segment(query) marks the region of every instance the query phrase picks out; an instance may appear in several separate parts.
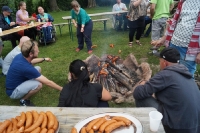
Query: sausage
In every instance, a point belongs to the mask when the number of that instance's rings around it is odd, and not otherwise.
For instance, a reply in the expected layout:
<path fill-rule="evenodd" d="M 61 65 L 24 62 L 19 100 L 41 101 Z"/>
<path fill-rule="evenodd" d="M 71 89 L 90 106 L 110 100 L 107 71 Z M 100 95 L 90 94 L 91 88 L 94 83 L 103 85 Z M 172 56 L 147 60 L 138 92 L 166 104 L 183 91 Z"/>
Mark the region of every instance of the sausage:
<path fill-rule="evenodd" d="M 86 127 L 86 131 L 89 132 L 90 130 L 91 128 L 92 130 L 93 125 L 101 119 L 102 118 L 98 118 L 96 119 L 95 119 L 88 123 L 88 125 Z"/>
<path fill-rule="evenodd" d="M 131 121 L 124 117 L 116 116 L 115 116 L 111 119 L 119 121 L 123 121 L 126 125 L 127 126 L 129 126 L 133 123 Z"/>
<path fill-rule="evenodd" d="M 57 119 L 55 115 L 53 115 L 54 117 L 54 124 L 53 129 L 56 131 L 58 128 L 58 123 Z"/>
<path fill-rule="evenodd" d="M 26 118 L 25 114 L 26 113 L 22 112 L 19 120 L 17 124 L 18 129 L 19 128 L 23 126 L 25 122 Z"/>
<path fill-rule="evenodd" d="M 104 132 L 105 128 L 109 125 L 115 122 L 118 122 L 115 120 L 108 120 L 102 124 L 99 129 L 100 132 Z"/>
<path fill-rule="evenodd" d="M 71 130 L 71 133 L 78 133 L 76 128 L 74 126 Z"/>
<path fill-rule="evenodd" d="M 16 133 L 17 131 L 17 129 L 13 130 L 9 133 Z"/>
<path fill-rule="evenodd" d="M 32 131 L 36 128 L 40 126 L 43 121 L 44 116 L 40 113 L 38 120 L 32 125 L 30 127 L 24 130 L 26 131 L 23 132 L 28 133 Z"/>
<path fill-rule="evenodd" d="M 26 114 L 26 122 L 25 129 L 29 128 L 32 124 L 33 120 L 33 117 L 31 112 L 29 111 L 27 111 Z"/>
<path fill-rule="evenodd" d="M 12 123 L 12 130 L 16 130 L 17 128 L 17 119 L 13 118 L 11 119 Z"/>
<path fill-rule="evenodd" d="M 33 123 L 35 123 L 39 117 L 39 115 L 37 111 L 32 111 L 33 121 Z"/>
<path fill-rule="evenodd" d="M 47 133 L 54 133 L 56 132 L 52 129 L 49 129 Z"/>
<path fill-rule="evenodd" d="M 54 116 L 52 112 L 48 111 L 46 113 L 48 120 L 47 127 L 48 131 L 49 129 L 53 128 L 54 124 Z"/>
<path fill-rule="evenodd" d="M 19 128 L 18 131 L 18 132 L 23 133 L 25 128 L 24 126 L 23 126 Z"/>
<path fill-rule="evenodd" d="M 11 121 L 9 120 L 5 120 L 0 126 L 0 133 L 4 131 L 5 130 L 6 132 L 6 128 L 10 125 Z"/>
<path fill-rule="evenodd" d="M 86 127 L 82 127 L 81 130 L 81 132 L 79 133 L 88 133 L 86 131 Z"/>
<path fill-rule="evenodd" d="M 94 124 L 92 128 L 95 130 L 93 131 L 97 131 L 103 122 L 104 123 L 106 120 L 104 117 L 102 118 L 97 122 Z"/>
<path fill-rule="evenodd" d="M 94 130 L 92 129 L 88 132 L 90 133 L 94 133 Z"/>
<path fill-rule="evenodd" d="M 11 130 L 12 132 L 12 124 L 13 126 L 12 121 L 7 128 L 6 133 L 10 133 Z"/>
<path fill-rule="evenodd" d="M 20 116 L 16 116 L 15 118 L 17 121 L 18 123 L 20 120 Z"/>
<path fill-rule="evenodd" d="M 39 127 L 36 128 L 36 129 L 29 133 L 39 133 L 41 128 Z"/>
<path fill-rule="evenodd" d="M 44 118 L 41 126 L 42 129 L 47 127 L 47 117 L 45 113 L 44 112 L 40 112 L 42 115 L 43 113 Z"/>
<path fill-rule="evenodd" d="M 109 125 L 105 128 L 105 133 L 111 133 L 111 132 L 119 127 L 123 126 L 127 126 L 126 125 L 123 121 L 118 121 L 120 122 L 116 122 Z"/>
<path fill-rule="evenodd" d="M 43 129 L 39 132 L 42 133 L 47 133 L 48 129 L 47 131 L 47 128 L 41 128 Z"/>

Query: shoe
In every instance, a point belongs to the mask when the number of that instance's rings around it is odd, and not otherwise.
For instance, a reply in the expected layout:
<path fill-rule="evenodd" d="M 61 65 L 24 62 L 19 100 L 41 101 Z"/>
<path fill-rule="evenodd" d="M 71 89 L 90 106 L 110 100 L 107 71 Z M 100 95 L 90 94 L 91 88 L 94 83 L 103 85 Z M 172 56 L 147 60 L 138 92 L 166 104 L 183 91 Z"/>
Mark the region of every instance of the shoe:
<path fill-rule="evenodd" d="M 142 45 L 140 41 L 136 41 L 136 44 L 140 45 L 141 47 Z"/>
<path fill-rule="evenodd" d="M 158 50 L 153 50 L 152 52 L 154 56 L 160 57 L 160 52 L 156 51 Z"/>
<path fill-rule="evenodd" d="M 130 42 L 128 43 L 129 47 L 132 47 L 133 44 L 134 43 Z"/>
<path fill-rule="evenodd" d="M 90 54 L 94 51 L 90 50 L 89 49 L 88 54 Z"/>
<path fill-rule="evenodd" d="M 76 48 L 76 52 L 79 52 L 81 50 L 78 48 Z"/>
<path fill-rule="evenodd" d="M 20 100 L 20 106 L 36 106 L 29 100 Z"/>

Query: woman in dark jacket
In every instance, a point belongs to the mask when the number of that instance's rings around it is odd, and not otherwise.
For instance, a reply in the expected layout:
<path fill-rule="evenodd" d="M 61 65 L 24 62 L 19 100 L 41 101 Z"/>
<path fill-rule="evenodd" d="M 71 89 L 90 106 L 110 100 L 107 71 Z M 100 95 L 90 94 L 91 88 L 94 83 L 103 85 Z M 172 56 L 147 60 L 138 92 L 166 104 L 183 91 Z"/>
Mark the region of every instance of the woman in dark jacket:
<path fill-rule="evenodd" d="M 90 83 L 89 80 L 89 73 L 87 69 L 87 65 L 81 60 L 74 60 L 70 65 L 69 69 L 71 76 L 72 80 L 67 84 L 63 87 L 63 89 L 60 94 L 59 102 L 58 106 L 61 107 L 96 107 L 101 106 L 108 107 L 108 105 L 107 101 L 110 100 L 111 100 L 111 96 L 109 92 L 104 88 L 103 88 L 101 84 L 95 83 Z"/>

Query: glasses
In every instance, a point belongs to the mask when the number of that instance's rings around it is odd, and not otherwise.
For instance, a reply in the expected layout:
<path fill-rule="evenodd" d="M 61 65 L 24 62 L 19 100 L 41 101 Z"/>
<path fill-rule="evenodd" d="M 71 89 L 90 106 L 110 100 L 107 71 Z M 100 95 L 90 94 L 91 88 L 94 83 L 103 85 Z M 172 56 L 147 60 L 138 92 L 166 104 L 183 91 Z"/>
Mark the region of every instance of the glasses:
<path fill-rule="evenodd" d="M 34 44 L 32 40 L 31 43 L 32 44 L 30 48 L 28 53 L 30 53 L 32 49 L 35 44 Z"/>

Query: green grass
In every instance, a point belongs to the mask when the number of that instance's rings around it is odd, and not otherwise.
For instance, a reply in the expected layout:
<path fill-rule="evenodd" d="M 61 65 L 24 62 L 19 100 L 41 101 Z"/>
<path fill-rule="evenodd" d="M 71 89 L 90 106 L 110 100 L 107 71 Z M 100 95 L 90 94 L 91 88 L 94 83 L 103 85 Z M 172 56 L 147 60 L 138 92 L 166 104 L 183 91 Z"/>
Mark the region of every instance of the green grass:
<path fill-rule="evenodd" d="M 78 53 L 74 51 L 77 46 L 77 41 L 76 37 L 75 28 L 73 28 L 74 42 L 70 39 L 68 30 L 68 26 L 64 26 L 62 29 L 62 37 L 57 32 L 57 39 L 56 43 L 51 44 L 47 46 L 41 45 L 39 47 L 40 52 L 38 57 L 50 57 L 54 62 L 45 62 L 38 64 L 42 69 L 42 74 L 51 80 L 58 84 L 62 86 L 67 82 L 68 69 L 70 62 L 76 59 L 84 59 L 89 56 L 87 53 L 86 47 Z M 141 41 L 143 45 L 139 46 L 134 43 L 132 48 L 128 47 L 128 31 L 124 32 L 117 32 L 113 30 L 111 24 L 111 20 L 109 20 L 107 24 L 107 31 L 103 31 L 103 24 L 100 22 L 94 23 L 94 26 L 92 36 L 92 43 L 98 46 L 93 51 L 94 55 L 100 56 L 104 54 L 118 55 L 118 50 L 122 50 L 122 52 L 119 56 L 122 58 L 124 58 L 131 53 L 133 53 L 139 61 L 140 58 L 147 58 L 147 63 L 153 64 L 152 66 L 158 65 L 158 60 L 156 57 L 148 55 L 149 50 L 150 46 L 150 38 L 142 38 Z M 35 105 L 40 106 L 57 106 L 58 102 L 59 95 L 59 91 L 52 89 L 44 84 L 42 90 L 31 98 Z M 11 100 L 5 93 L 5 77 L 0 77 L 0 105 L 19 105 L 19 100 Z M 63 21 L 61 17 L 70 15 L 70 11 L 63 11 L 61 12 L 52 12 L 51 14 L 54 18 L 56 23 L 66 22 L 64 19 Z M 98 7 L 96 8 L 86 9 L 88 13 L 94 13 L 111 11 L 112 7 Z M 11 46 L 10 42 L 6 42 L 2 54 L 5 57 L 11 50 Z M 134 106 L 133 104 L 129 104 L 125 103 L 116 105 L 117 104 L 110 103 L 111 106 L 120 107 L 127 107 Z M 114 43 L 115 47 L 110 49 L 109 44 Z M 154 73 L 158 71 L 156 67 L 152 67 Z M 98 18 L 109 17 L 107 16 L 102 16 Z M 96 19 L 93 16 L 92 19 Z"/>

